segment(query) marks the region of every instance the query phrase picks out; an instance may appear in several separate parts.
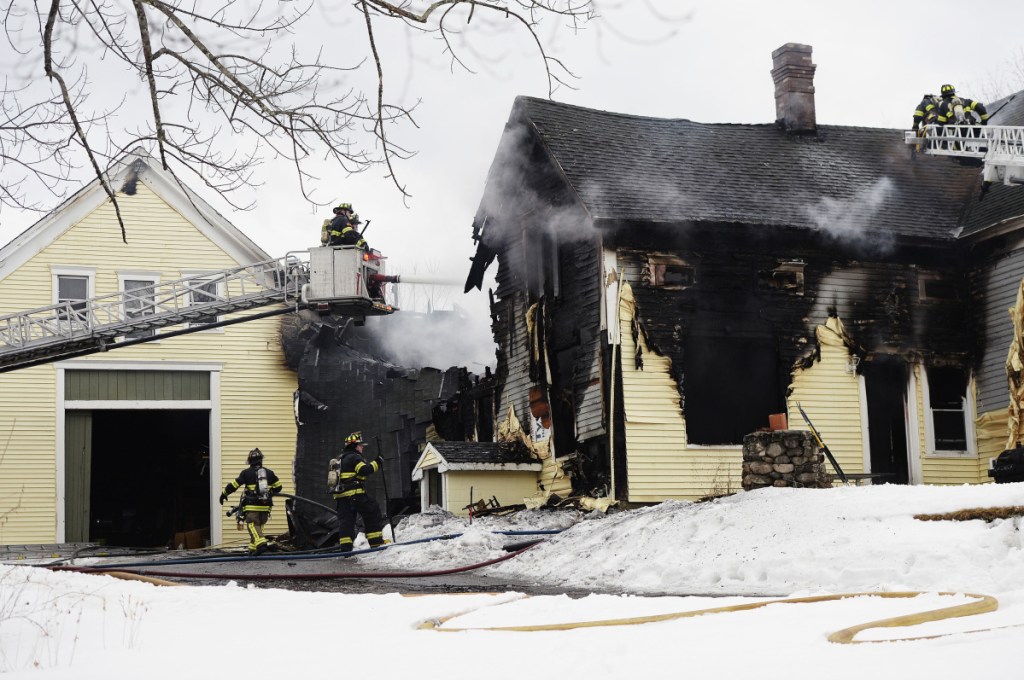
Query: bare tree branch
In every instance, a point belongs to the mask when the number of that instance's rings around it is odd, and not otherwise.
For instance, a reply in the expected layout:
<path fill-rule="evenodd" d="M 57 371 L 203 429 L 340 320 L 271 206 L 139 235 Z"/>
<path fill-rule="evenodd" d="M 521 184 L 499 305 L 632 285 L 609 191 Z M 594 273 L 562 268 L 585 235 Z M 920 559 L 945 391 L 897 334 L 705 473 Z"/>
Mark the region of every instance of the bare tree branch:
<path fill-rule="evenodd" d="M 407 185 L 399 180 L 401 162 L 414 155 L 399 136 L 418 127 L 404 91 L 397 97 L 384 86 L 389 69 L 405 70 L 406 54 L 382 48 L 382 30 L 405 29 L 410 38 L 439 38 L 450 65 L 473 73 L 470 57 L 487 60 L 475 51 L 468 34 L 487 36 L 508 32 L 526 35 L 537 52 L 550 95 L 575 77 L 546 44 L 559 27 L 574 30 L 594 19 L 593 0 L 364 0 L 329 8 L 312 0 L 267 3 L 260 0 L 224 0 L 215 4 L 190 0 L 52 0 L 48 3 L 0 0 L 0 68 L 4 74 L 0 81 L 0 205 L 23 210 L 47 210 L 91 176 L 99 181 L 114 207 L 124 240 L 128 238 L 117 191 L 106 174 L 125 153 L 139 147 L 149 150 L 175 178 L 187 171 L 239 209 L 253 204 L 231 198 L 236 191 L 259 187 L 259 165 L 268 158 L 289 160 L 303 197 L 315 206 L 328 203 L 318 197 L 318 174 L 335 167 L 350 175 L 380 165 L 404 199 L 411 197 Z M 317 35 L 328 12 L 365 25 L 367 45 L 347 39 L 344 52 Z M 35 77 L 41 66 L 46 81 Z"/>

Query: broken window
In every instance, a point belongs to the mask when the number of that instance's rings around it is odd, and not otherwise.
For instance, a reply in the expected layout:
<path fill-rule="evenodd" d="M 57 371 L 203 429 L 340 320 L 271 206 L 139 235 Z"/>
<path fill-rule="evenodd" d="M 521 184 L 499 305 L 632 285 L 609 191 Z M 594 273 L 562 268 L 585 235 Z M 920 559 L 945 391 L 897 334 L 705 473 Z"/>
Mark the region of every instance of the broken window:
<path fill-rule="evenodd" d="M 680 258 L 666 255 L 650 255 L 647 259 L 646 266 L 642 273 L 643 284 L 670 289 L 680 290 L 692 286 L 695 282 L 695 271 L 693 267 Z"/>
<path fill-rule="evenodd" d="M 941 277 L 938 273 L 932 272 L 919 272 L 918 276 L 919 290 L 919 299 L 923 301 L 934 300 L 956 300 L 958 296 L 956 284 L 953 280 Z"/>
<path fill-rule="evenodd" d="M 804 295 L 804 275 L 805 263 L 798 260 L 789 261 L 782 261 L 774 268 L 760 273 L 761 284 L 766 287 L 781 290 L 798 295 Z"/>
<path fill-rule="evenodd" d="M 684 343 L 683 378 L 686 427 L 688 442 L 697 445 L 737 445 L 742 443 L 744 436 L 768 425 L 768 414 L 784 412 L 785 406 L 780 385 L 777 353 L 771 338 L 690 335 Z"/>
<path fill-rule="evenodd" d="M 965 411 L 965 400 L 967 384 L 967 371 L 957 367 L 928 367 L 927 372 L 930 406 L 936 451 L 951 451 L 962 452 L 967 450 L 967 441 Z"/>

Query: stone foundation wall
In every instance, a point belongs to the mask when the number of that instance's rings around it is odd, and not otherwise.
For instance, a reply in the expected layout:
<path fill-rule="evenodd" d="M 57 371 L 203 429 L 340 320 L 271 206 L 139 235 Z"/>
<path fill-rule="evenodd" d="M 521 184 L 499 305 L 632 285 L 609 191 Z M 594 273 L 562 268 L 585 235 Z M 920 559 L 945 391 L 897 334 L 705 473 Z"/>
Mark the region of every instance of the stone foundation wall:
<path fill-rule="evenodd" d="M 742 485 L 744 491 L 766 487 L 828 488 L 832 486 L 832 477 L 826 471 L 823 455 L 809 431 L 797 430 L 783 430 L 768 432 L 755 432 L 744 437 L 743 450 Z"/>

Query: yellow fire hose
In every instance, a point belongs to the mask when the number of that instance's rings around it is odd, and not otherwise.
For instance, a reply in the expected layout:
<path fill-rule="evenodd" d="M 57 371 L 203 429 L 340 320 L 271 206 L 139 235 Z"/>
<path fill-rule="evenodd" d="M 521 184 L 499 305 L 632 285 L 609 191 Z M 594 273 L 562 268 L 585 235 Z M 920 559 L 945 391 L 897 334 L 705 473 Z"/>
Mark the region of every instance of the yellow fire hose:
<path fill-rule="evenodd" d="M 585 628 L 636 625 L 722 613 L 747 611 L 776 604 L 805 604 L 834 601 L 857 597 L 912 598 L 928 593 L 913 591 L 869 592 L 782 599 L 698 610 L 634 617 L 550 624 L 486 627 L 441 627 L 447 622 L 483 608 L 473 608 L 442 618 L 425 620 L 417 629 L 444 632 L 489 631 L 518 632 L 561 631 Z M 963 593 L 964 596 L 974 598 L 973 602 L 878 620 L 853 626 L 834 632 L 827 637 L 830 642 L 842 644 L 855 644 L 925 640 L 960 634 L 967 634 L 1020 626 L 1024 624 L 1019 624 L 923 636 L 878 640 L 854 640 L 858 633 L 870 629 L 908 627 L 935 621 L 979 615 L 996 611 L 999 605 L 996 598 L 983 594 Z M 126 580 L 136 580 L 160 586 L 180 586 L 186 584 L 125 572 L 106 572 L 105 575 Z M 940 592 L 939 595 L 952 596 L 960 593 Z M 500 603 L 484 606 L 497 606 L 510 602 L 506 600 Z M 466 595 L 478 595 L 482 593 L 460 593 Z M 410 594 L 410 596 L 424 596 L 427 594 Z M 519 600 L 531 597 L 525 594 Z"/>
<path fill-rule="evenodd" d="M 842 600 L 855 597 L 912 598 L 927 593 L 911 592 L 878 592 L 854 593 L 775 600 L 699 610 L 636 617 L 548 624 L 467 628 L 441 627 L 448 621 L 472 612 L 479 608 L 464 611 L 444 618 L 427 620 L 419 625 L 418 629 L 444 632 L 489 631 L 516 631 L 520 632 L 559 631 L 596 627 L 635 625 L 680 619 L 720 613 L 746 611 L 776 604 L 802 604 Z M 986 595 L 963 593 L 968 597 L 975 598 L 975 601 L 964 604 L 884 619 L 854 626 L 834 632 L 827 638 L 831 643 L 854 644 L 932 639 L 949 635 L 979 632 L 995 629 L 982 629 L 908 638 L 880 640 L 854 640 L 857 634 L 867 629 L 906 627 L 934 621 L 977 615 L 996 611 L 999 607 L 996 598 Z M 958 595 L 959 593 L 940 592 L 939 595 Z"/>

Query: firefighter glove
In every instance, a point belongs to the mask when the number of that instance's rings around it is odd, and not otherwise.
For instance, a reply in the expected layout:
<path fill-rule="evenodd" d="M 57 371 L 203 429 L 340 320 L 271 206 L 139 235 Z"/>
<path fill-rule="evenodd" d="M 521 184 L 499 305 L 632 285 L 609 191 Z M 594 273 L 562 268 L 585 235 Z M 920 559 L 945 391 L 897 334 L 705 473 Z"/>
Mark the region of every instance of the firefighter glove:
<path fill-rule="evenodd" d="M 375 461 L 378 465 L 378 469 L 382 469 L 384 464 L 384 460 L 381 455 L 379 455 L 375 458 Z"/>
<path fill-rule="evenodd" d="M 219 497 L 219 501 L 222 506 L 227 499 L 227 498 L 226 494 L 222 493 L 221 493 Z"/>

